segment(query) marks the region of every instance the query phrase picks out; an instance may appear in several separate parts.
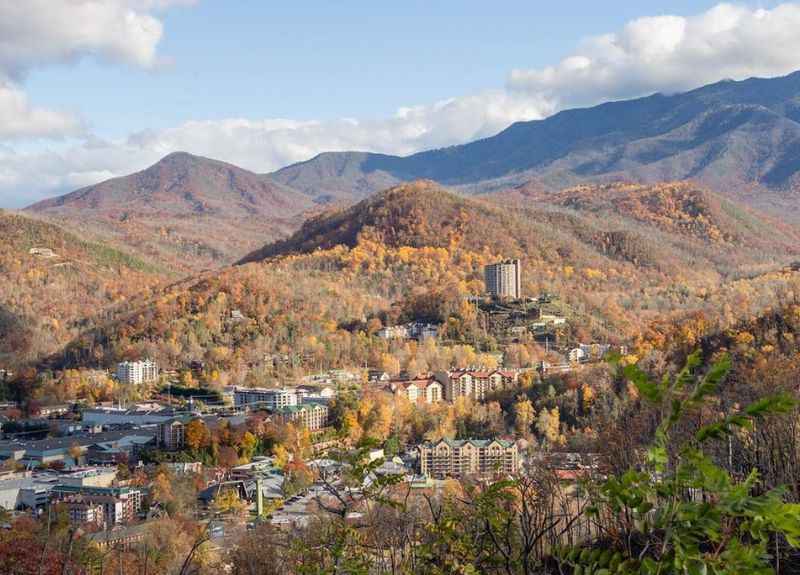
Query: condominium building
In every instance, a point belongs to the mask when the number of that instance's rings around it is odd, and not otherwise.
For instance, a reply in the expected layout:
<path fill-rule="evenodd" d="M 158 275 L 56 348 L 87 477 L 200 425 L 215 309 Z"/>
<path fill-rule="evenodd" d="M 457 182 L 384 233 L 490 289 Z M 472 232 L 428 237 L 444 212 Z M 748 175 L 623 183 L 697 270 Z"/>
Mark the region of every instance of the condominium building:
<path fill-rule="evenodd" d="M 516 474 L 519 470 L 519 453 L 515 442 L 497 439 L 477 439 L 453 440 L 444 438 L 435 442 L 419 445 L 421 473 L 427 476 L 440 479 L 451 477 L 457 478 L 466 477 L 484 477 Z"/>
<path fill-rule="evenodd" d="M 192 420 L 191 416 L 183 416 L 164 422 L 158 424 L 158 429 L 156 438 L 158 446 L 163 449 L 169 451 L 174 451 L 182 449 L 185 445 L 185 433 L 186 425 Z"/>
<path fill-rule="evenodd" d="M 248 405 L 261 407 L 272 411 L 286 407 L 295 406 L 299 404 L 297 389 L 291 388 L 254 388 L 236 387 L 233 389 L 234 395 L 234 405 L 237 407 Z"/>
<path fill-rule="evenodd" d="M 484 270 L 485 288 L 486 292 L 495 298 L 500 299 L 520 299 L 522 295 L 521 284 L 521 263 L 519 259 L 511 259 L 485 266 Z"/>
<path fill-rule="evenodd" d="M 403 379 L 393 380 L 388 383 L 387 389 L 397 397 L 403 397 L 413 404 L 431 404 L 438 403 L 444 400 L 444 388 L 441 382 L 436 379 L 433 375 L 422 375 L 411 379 Z"/>
<path fill-rule="evenodd" d="M 89 525 L 94 525 L 100 527 L 104 525 L 104 509 L 102 505 L 98 503 L 86 500 L 82 495 L 72 495 L 64 498 L 62 501 L 66 508 L 69 519 L 72 524 L 84 526 Z"/>
<path fill-rule="evenodd" d="M 415 339 L 420 341 L 431 338 L 434 339 L 438 337 L 439 331 L 439 326 L 435 324 L 431 324 L 423 322 L 411 322 L 403 325 L 387 326 L 382 328 L 376 332 L 377 336 L 383 339 Z"/>
<path fill-rule="evenodd" d="M 82 487 L 63 485 L 56 485 L 52 491 L 54 500 L 61 501 L 79 495 L 82 501 L 94 505 L 102 506 L 104 525 L 109 526 L 132 521 L 141 509 L 142 505 L 142 493 L 139 489 L 131 487 Z"/>
<path fill-rule="evenodd" d="M 487 370 L 461 369 L 437 374 L 437 378 L 443 383 L 444 398 L 451 403 L 460 397 L 467 397 L 477 400 L 484 400 L 488 394 L 506 389 L 510 389 L 517 386 L 519 381 L 518 372 L 513 370 Z"/>
<path fill-rule="evenodd" d="M 159 369 L 157 364 L 149 359 L 139 361 L 126 361 L 118 364 L 116 370 L 116 377 L 121 383 L 138 385 L 139 384 L 157 382 L 159 377 Z"/>
<path fill-rule="evenodd" d="M 311 431 L 315 431 L 321 429 L 327 425 L 329 410 L 327 405 L 316 403 L 309 403 L 307 404 L 287 406 L 274 410 L 272 416 L 274 421 L 284 424 L 291 423 L 306 428 Z"/>

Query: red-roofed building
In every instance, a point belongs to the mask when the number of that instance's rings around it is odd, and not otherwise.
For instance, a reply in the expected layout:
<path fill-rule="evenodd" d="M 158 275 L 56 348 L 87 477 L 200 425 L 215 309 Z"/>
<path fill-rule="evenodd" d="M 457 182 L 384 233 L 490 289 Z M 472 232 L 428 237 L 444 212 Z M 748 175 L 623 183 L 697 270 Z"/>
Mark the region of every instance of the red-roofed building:
<path fill-rule="evenodd" d="M 433 404 L 443 401 L 444 397 L 444 390 L 443 385 L 432 375 L 429 374 L 425 375 L 419 375 L 411 379 L 407 379 L 393 380 L 388 383 L 387 389 L 397 396 L 403 397 L 414 404 Z"/>

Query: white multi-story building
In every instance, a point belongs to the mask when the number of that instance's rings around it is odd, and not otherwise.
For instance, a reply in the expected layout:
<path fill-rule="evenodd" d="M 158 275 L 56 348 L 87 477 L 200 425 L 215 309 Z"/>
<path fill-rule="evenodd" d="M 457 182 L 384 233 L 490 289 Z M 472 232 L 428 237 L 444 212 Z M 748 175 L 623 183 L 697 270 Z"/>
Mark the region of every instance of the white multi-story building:
<path fill-rule="evenodd" d="M 519 259 L 511 259 L 485 266 L 484 270 L 485 288 L 486 292 L 492 296 L 499 299 L 520 299 L 522 294 L 521 285 L 521 263 Z"/>
<path fill-rule="evenodd" d="M 158 381 L 159 375 L 159 369 L 157 364 L 149 359 L 138 361 L 127 361 L 117 364 L 116 377 L 121 383 L 139 385 L 137 384 L 149 383 Z"/>
<path fill-rule="evenodd" d="M 460 397 L 469 397 L 473 399 L 482 401 L 489 394 L 499 391 L 516 387 L 519 383 L 519 372 L 515 370 L 501 369 L 490 370 L 476 369 L 460 369 L 436 374 L 437 378 L 443 383 L 445 400 L 453 402 Z"/>
<path fill-rule="evenodd" d="M 570 363 L 579 363 L 592 360 L 598 361 L 603 358 L 610 348 L 610 345 L 606 344 L 581 344 L 576 347 L 568 351 L 568 359 Z"/>
<path fill-rule="evenodd" d="M 297 390 L 294 388 L 254 388 L 236 387 L 233 389 L 234 395 L 234 405 L 238 407 L 257 404 L 260 407 L 270 410 L 275 410 L 298 405 L 299 401 Z"/>
<path fill-rule="evenodd" d="M 387 326 L 382 328 L 377 332 L 377 336 L 383 339 L 405 339 L 409 337 L 409 333 L 408 328 L 404 325 L 398 325 L 396 326 Z"/>

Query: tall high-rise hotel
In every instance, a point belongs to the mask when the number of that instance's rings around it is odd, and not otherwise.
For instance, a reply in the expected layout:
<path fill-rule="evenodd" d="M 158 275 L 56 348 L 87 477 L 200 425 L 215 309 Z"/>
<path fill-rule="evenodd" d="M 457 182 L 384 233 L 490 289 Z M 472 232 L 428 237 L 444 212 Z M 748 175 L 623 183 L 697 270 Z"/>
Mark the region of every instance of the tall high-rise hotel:
<path fill-rule="evenodd" d="M 510 259 L 500 262 L 485 266 L 484 270 L 485 280 L 485 288 L 487 293 L 498 299 L 519 299 L 521 296 L 521 264 L 519 259 Z"/>

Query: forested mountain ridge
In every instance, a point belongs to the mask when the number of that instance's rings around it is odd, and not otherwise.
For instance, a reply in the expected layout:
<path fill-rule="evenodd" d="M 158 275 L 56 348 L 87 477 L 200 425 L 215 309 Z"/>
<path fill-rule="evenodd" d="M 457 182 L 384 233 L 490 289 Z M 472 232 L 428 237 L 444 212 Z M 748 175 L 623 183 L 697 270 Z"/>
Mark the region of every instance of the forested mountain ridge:
<path fill-rule="evenodd" d="M 483 292 L 483 266 L 502 257 L 520 257 L 523 261 L 523 292 L 535 296 L 542 292 L 557 294 L 577 338 L 623 342 L 658 338 L 664 326 L 685 315 L 701 312 L 710 318 L 703 329 L 710 329 L 714 321 L 723 326 L 764 309 L 795 284 L 798 276 L 786 266 L 798 253 L 794 235 L 760 222 L 758 214 L 745 209 L 746 234 L 741 223 L 718 238 L 696 233 L 694 226 L 662 229 L 646 221 L 545 203 L 511 210 L 482 199 L 470 199 L 451 194 L 430 182 L 415 182 L 384 191 L 353 206 L 314 217 L 289 239 L 265 246 L 237 265 L 157 291 L 152 298 L 118 310 L 82 334 L 54 361 L 69 364 L 94 363 L 107 364 L 125 357 L 153 356 L 172 366 L 200 358 L 227 373 L 244 374 L 267 355 L 292 353 L 312 358 L 315 368 L 380 364 L 389 344 L 373 336 L 378 327 L 420 316 L 444 324 L 446 339 L 491 348 L 466 298 Z M 703 223 L 698 230 L 715 229 L 740 220 L 710 207 L 694 216 Z M 680 184 L 663 193 L 666 198 L 703 198 L 705 193 Z M 416 369 L 431 363 L 409 351 L 405 360 Z M 614 198 L 615 187 L 596 190 Z"/>
<path fill-rule="evenodd" d="M 324 204 L 347 204 L 406 181 L 428 179 L 466 194 L 500 192 L 499 198 L 508 198 L 507 191 L 524 186 L 551 193 L 586 183 L 688 181 L 792 221 L 800 218 L 800 175 L 800 71 L 781 78 L 723 81 L 680 94 L 651 96 L 561 112 L 542 120 L 515 123 L 496 135 L 470 143 L 401 157 L 363 152 L 329 152 L 269 174 L 258 174 L 221 162 L 181 152 L 170 154 L 149 168 L 126 177 L 116 178 L 26 208 L 71 228 L 187 273 L 232 263 L 268 240 L 284 238 Z"/>
<path fill-rule="evenodd" d="M 621 180 L 648 182 L 692 179 L 723 193 L 744 196 L 757 205 L 780 205 L 796 209 L 794 198 L 774 191 L 797 191 L 800 164 L 800 71 L 784 77 L 720 82 L 675 95 L 656 94 L 638 99 L 606 103 L 589 108 L 565 110 L 543 120 L 516 123 L 494 136 L 462 145 L 417 153 L 406 157 L 350 152 L 324 153 L 308 161 L 289 166 L 270 175 L 274 180 L 293 186 L 313 196 L 321 194 L 350 194 L 358 198 L 393 183 L 422 178 L 471 191 L 498 191 L 534 179 L 551 191 L 583 182 Z"/>
<path fill-rule="evenodd" d="M 691 184 L 678 182 L 653 185 L 617 184 L 578 187 L 558 193 L 527 192 L 524 188 L 500 194 L 491 194 L 478 198 L 462 197 L 446 191 L 430 180 L 395 186 L 349 207 L 332 210 L 310 218 L 289 238 L 271 243 L 247 256 L 241 263 L 287 254 L 307 253 L 340 245 L 353 248 L 362 236 L 390 247 L 451 247 L 547 261 L 568 260 L 585 249 L 586 266 L 593 257 L 608 256 L 625 259 L 624 249 L 613 254 L 614 246 L 598 244 L 616 239 L 634 249 L 637 243 L 643 252 L 639 263 L 649 262 L 658 267 L 680 266 L 681 259 L 689 266 L 690 260 L 682 251 L 701 252 L 704 257 L 714 261 L 719 256 L 753 265 L 782 262 L 771 253 L 797 254 L 800 249 L 800 233 L 796 228 Z"/>
<path fill-rule="evenodd" d="M 161 262 L 184 272 L 189 272 L 230 263 L 267 238 L 278 238 L 296 228 L 302 220 L 302 212 L 314 207 L 313 201 L 304 195 L 265 177 L 226 163 L 185 153 L 173 153 L 143 171 L 110 180 L 31 205 L 27 210 L 65 225 L 70 228 L 133 251 L 148 259 Z"/>

